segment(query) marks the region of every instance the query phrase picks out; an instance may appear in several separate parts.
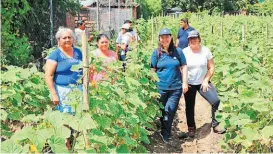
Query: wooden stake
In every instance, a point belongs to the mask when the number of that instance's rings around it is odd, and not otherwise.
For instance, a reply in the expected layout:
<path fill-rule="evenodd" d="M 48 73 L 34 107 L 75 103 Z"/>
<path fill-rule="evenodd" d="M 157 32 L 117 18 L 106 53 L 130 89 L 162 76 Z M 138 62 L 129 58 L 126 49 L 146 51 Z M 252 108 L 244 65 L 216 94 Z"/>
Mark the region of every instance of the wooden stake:
<path fill-rule="evenodd" d="M 242 25 L 242 41 L 246 41 L 245 31 L 246 29 L 245 30 L 245 25 Z"/>
<path fill-rule="evenodd" d="M 82 57 L 83 61 L 83 75 L 84 73 L 83 82 L 83 109 L 84 111 L 88 111 L 89 109 L 89 105 L 88 88 L 88 83 L 89 83 L 88 79 L 89 75 L 88 76 L 89 67 L 88 56 L 87 41 L 87 37 L 85 33 L 82 33 L 82 51 L 83 59 Z"/>
<path fill-rule="evenodd" d="M 153 16 L 151 17 L 152 27 L 152 43 L 154 43 L 154 29 Z"/>
<path fill-rule="evenodd" d="M 212 24 L 211 26 L 211 32 L 213 35 L 214 32 L 214 28 Z"/>
<path fill-rule="evenodd" d="M 221 32 L 221 38 L 223 38 L 223 22 L 221 22 L 221 28 L 220 26 Z"/>
<path fill-rule="evenodd" d="M 269 37 L 268 24 L 267 22 L 266 27 L 266 38 L 268 41 Z"/>

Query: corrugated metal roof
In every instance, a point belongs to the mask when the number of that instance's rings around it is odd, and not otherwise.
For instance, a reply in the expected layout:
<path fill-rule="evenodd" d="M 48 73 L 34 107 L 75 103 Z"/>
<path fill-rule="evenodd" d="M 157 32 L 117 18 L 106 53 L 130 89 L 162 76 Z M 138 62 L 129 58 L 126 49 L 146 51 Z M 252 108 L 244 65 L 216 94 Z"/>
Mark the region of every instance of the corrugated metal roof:
<path fill-rule="evenodd" d="M 128 6 L 126 7 L 135 6 L 139 5 L 132 0 L 120 0 L 120 6 L 123 7 Z M 97 2 L 95 1 L 97 0 L 81 0 L 80 3 L 85 6 L 89 6 Z M 100 7 L 101 6 L 109 6 L 109 0 L 99 0 Z M 110 0 L 110 5 L 114 7 L 118 7 L 118 0 Z"/>

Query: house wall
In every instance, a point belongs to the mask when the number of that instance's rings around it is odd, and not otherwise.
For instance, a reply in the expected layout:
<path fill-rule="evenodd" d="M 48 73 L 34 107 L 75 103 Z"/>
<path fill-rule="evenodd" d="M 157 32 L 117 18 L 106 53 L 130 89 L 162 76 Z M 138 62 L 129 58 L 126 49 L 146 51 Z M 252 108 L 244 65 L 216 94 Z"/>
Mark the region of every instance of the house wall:
<path fill-rule="evenodd" d="M 135 19 L 137 16 L 137 10 L 134 6 L 134 8 L 126 7 L 128 8 L 119 8 L 121 9 L 115 8 L 111 8 L 110 14 L 109 12 L 109 8 L 107 7 L 100 7 L 99 12 L 99 27 L 100 33 L 105 33 L 110 35 L 108 36 L 114 35 L 109 33 L 112 32 L 116 32 L 120 31 L 120 28 L 125 20 L 129 20 L 133 18 Z M 97 29 L 97 23 L 96 25 L 97 19 L 97 8 L 95 7 L 89 7 L 86 9 L 82 9 L 80 13 L 80 19 L 84 18 L 85 16 L 88 20 L 87 28 L 90 32 L 98 30 Z M 76 23 L 78 19 L 78 16 L 74 16 L 69 13 L 66 13 L 66 26 L 72 29 L 74 29 L 77 25 Z M 109 15 L 110 17 L 110 25 L 109 22 Z"/>
<path fill-rule="evenodd" d="M 123 8 L 117 9 L 119 8 L 111 8 L 110 14 L 109 12 L 109 8 L 108 7 L 104 7 L 99 9 L 99 29 L 102 33 L 103 32 L 111 30 L 119 31 L 120 28 L 125 20 L 132 19 L 133 17 L 133 9 L 131 8 Z M 89 20 L 97 22 L 97 9 L 95 8 L 89 8 Z M 109 22 L 109 17 L 110 19 L 110 25 Z M 97 26 L 94 27 L 97 29 Z"/>

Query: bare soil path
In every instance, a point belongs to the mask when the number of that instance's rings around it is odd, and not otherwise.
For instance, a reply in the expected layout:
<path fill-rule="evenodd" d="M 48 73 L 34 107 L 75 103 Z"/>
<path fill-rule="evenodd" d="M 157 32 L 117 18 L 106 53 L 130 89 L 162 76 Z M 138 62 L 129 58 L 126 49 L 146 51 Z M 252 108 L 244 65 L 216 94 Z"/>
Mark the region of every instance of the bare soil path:
<path fill-rule="evenodd" d="M 185 153 L 216 153 L 223 152 L 218 144 L 220 139 L 221 141 L 222 135 L 214 133 L 211 128 L 211 108 L 208 102 L 198 94 L 196 99 L 195 112 L 195 116 L 197 131 L 195 138 L 180 138 L 182 132 L 187 132 L 184 98 L 181 98 L 179 106 L 174 123 L 172 134 L 169 144 L 164 143 L 159 135 L 159 131 L 154 133 L 150 137 L 151 144 L 145 145 L 150 153 Z"/>

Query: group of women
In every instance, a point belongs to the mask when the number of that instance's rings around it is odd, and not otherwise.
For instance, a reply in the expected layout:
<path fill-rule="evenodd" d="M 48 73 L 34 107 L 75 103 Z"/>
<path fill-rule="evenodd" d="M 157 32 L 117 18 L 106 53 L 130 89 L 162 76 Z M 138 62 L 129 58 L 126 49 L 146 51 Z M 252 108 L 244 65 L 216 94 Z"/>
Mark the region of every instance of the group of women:
<path fill-rule="evenodd" d="M 160 101 L 163 105 L 161 121 L 161 130 L 160 134 L 164 142 L 168 142 L 171 135 L 171 129 L 174 117 L 177 110 L 181 95 L 184 94 L 186 110 L 186 114 L 188 129 L 187 135 L 190 137 L 194 137 L 196 132 L 196 126 L 194 117 L 195 113 L 195 99 L 197 91 L 199 92 L 201 96 L 207 100 L 211 104 L 212 110 L 212 127 L 214 132 L 221 134 L 225 132 L 225 129 L 220 127 L 219 123 L 215 117 L 215 113 L 220 103 L 216 90 L 210 81 L 211 78 L 214 72 L 214 65 L 212 53 L 209 49 L 201 44 L 201 38 L 199 33 L 195 30 L 190 31 L 187 37 L 189 46 L 183 49 L 174 46 L 173 38 L 170 29 L 164 27 L 159 34 L 159 46 L 154 51 L 151 58 L 151 69 L 157 73 L 159 79 L 158 86 L 160 97 Z"/>
<path fill-rule="evenodd" d="M 220 102 L 215 89 L 210 80 L 214 72 L 214 66 L 212 53 L 209 49 L 201 44 L 201 38 L 198 32 L 194 30 L 189 32 L 188 39 L 189 44 L 187 48 L 182 49 L 174 45 L 173 38 L 170 29 L 164 28 L 159 33 L 159 45 L 153 52 L 151 58 L 151 67 L 152 71 L 156 72 L 159 78 L 159 82 L 157 84 L 159 90 L 160 96 L 159 100 L 163 105 L 161 121 L 161 135 L 164 142 L 168 142 L 170 137 L 173 120 L 182 94 L 184 95 L 186 106 L 186 113 L 189 137 L 194 137 L 196 130 L 194 115 L 195 98 L 197 91 L 212 105 L 212 126 L 215 133 L 224 133 L 225 130 L 218 127 L 219 123 L 215 118 L 215 113 L 218 108 Z M 82 76 L 82 70 L 76 71 L 72 71 L 71 69 L 73 65 L 78 65 L 82 59 L 82 55 L 81 51 L 73 46 L 75 39 L 73 31 L 68 28 L 60 27 L 56 34 L 56 39 L 58 43 L 58 46 L 47 58 L 45 70 L 45 79 L 51 95 L 52 101 L 56 106 L 56 110 L 74 115 L 75 111 L 70 105 L 66 104 L 67 99 L 67 94 L 76 88 L 82 90 L 82 85 L 77 82 Z M 97 35 L 97 49 L 93 51 L 95 57 L 104 58 L 103 65 L 106 65 L 110 62 L 114 62 L 118 60 L 118 56 L 116 52 L 109 49 L 109 38 L 104 34 Z M 95 72 L 94 70 L 89 79 L 97 81 L 102 79 L 107 72 Z"/>

